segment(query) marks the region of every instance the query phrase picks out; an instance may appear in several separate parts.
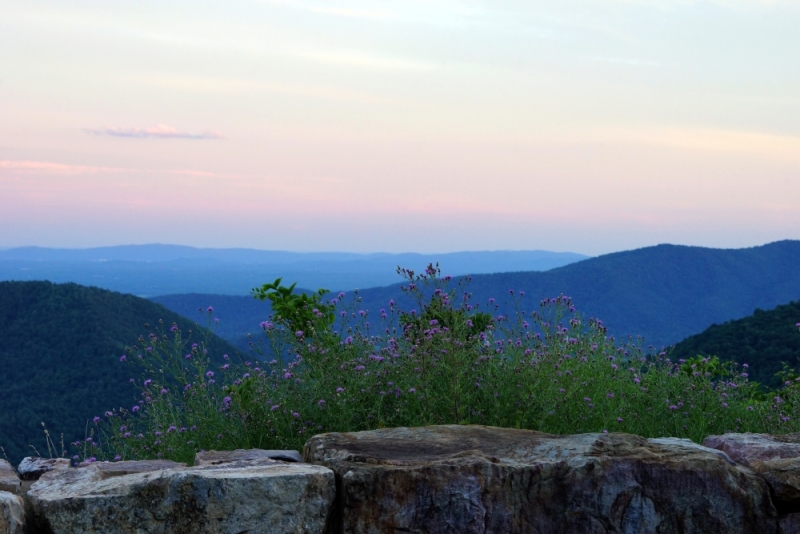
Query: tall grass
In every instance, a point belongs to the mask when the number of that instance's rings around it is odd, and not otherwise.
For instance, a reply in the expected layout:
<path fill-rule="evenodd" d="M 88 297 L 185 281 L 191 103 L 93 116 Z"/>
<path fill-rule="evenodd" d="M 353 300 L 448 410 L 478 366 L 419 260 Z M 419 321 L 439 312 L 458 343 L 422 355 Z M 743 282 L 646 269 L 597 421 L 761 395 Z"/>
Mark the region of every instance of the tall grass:
<path fill-rule="evenodd" d="M 530 429 L 549 433 L 628 432 L 648 437 L 675 436 L 700 441 L 709 434 L 736 431 L 782 433 L 800 430 L 800 386 L 790 379 L 780 391 L 766 394 L 747 378 L 747 365 L 723 364 L 715 358 L 671 361 L 667 353 L 642 348 L 635 338 L 620 342 L 609 336 L 600 320 L 582 317 L 565 295 L 530 304 L 523 293 L 508 291 L 515 313 L 501 313 L 497 302 L 472 303 L 465 281 L 441 277 L 437 267 L 431 266 L 422 274 L 401 270 L 407 282 L 403 289 L 417 301 L 419 311 L 401 312 L 392 301 L 376 313 L 359 309 L 360 298 L 341 294 L 328 300 L 306 301 L 304 313 L 280 313 L 261 324 L 266 346 L 248 361 L 232 362 L 227 355 L 207 355 L 203 343 L 189 344 L 176 327 L 141 338 L 125 358 L 125 364 L 141 367 L 141 399 L 130 408 L 109 411 L 97 423 L 106 455 L 120 459 L 165 458 L 191 462 L 197 450 L 248 448 L 300 448 L 311 435 L 331 431 L 355 431 L 385 427 L 442 424 L 477 424 Z M 294 309 L 286 302 L 272 309 Z"/>

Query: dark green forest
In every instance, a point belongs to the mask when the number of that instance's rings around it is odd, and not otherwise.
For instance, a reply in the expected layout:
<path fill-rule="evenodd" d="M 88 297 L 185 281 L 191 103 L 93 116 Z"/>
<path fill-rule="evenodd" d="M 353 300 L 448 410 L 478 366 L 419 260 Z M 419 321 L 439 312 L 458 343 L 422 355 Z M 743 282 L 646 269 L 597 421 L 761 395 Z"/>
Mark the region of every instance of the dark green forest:
<path fill-rule="evenodd" d="M 44 456 L 48 453 L 41 422 L 45 423 L 58 447 L 63 432 L 65 443 L 84 438 L 88 420 L 115 407 L 129 407 L 139 398 L 128 379 L 141 377 L 135 364 L 119 362 L 126 346 L 134 345 L 140 336 L 155 332 L 160 319 L 167 328 L 176 322 L 185 337 L 191 329 L 194 341 L 201 340 L 205 332 L 193 322 L 151 301 L 133 296 L 75 284 L 55 284 L 48 282 L 0 282 L 0 426 L 0 443 L 12 463 L 17 464 L 22 457 L 34 454 L 29 445 L 35 446 Z M 210 340 L 209 354 L 233 354 L 237 349 L 214 335 Z M 205 317 L 196 311 L 198 321 L 205 325 Z"/>
<path fill-rule="evenodd" d="M 800 320 L 800 300 L 766 311 L 757 308 L 752 316 L 712 326 L 700 333 L 689 337 L 677 344 L 671 354 L 673 359 L 680 358 L 684 359 L 698 355 L 708 356 L 715 355 L 724 360 L 730 360 L 749 364 L 749 378 L 767 386 L 776 387 L 781 383 L 775 375 L 782 370 L 783 362 L 800 371 L 800 334 L 796 325 Z"/>

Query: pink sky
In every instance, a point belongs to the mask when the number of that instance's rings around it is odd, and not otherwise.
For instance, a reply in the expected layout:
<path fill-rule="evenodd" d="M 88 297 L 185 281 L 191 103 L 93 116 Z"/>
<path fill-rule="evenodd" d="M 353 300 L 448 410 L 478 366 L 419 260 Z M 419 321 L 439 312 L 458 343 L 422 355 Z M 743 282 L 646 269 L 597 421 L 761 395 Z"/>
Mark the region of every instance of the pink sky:
<path fill-rule="evenodd" d="M 216 7 L 191 3 L 26 2 L 0 6 L 0 247 L 29 245 L 75 247 L 154 242 L 263 249 L 422 252 L 489 249 L 551 249 L 595 254 L 665 242 L 721 247 L 751 246 L 780 239 L 800 239 L 800 26 L 800 8 L 792 2 L 746 0 L 667 2 L 656 1 L 474 2 L 439 1 L 343 2 L 236 0 Z"/>

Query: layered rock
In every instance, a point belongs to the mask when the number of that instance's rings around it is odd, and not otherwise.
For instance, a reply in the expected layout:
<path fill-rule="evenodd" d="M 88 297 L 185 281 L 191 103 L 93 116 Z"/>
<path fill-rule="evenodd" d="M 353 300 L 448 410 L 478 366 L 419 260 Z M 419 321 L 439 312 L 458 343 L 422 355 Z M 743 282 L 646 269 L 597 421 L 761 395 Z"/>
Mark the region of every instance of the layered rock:
<path fill-rule="evenodd" d="M 5 460 L 0 460 L 0 491 L 10 492 L 15 494 L 19 492 L 21 484 L 20 480 L 10 464 Z"/>
<path fill-rule="evenodd" d="M 204 451 L 196 453 L 195 458 L 195 466 L 214 465 L 225 463 L 246 461 L 279 460 L 287 462 L 303 462 L 302 458 L 299 452 L 294 450 L 286 450 L 239 449 L 232 451 Z"/>
<path fill-rule="evenodd" d="M 293 464 L 269 459 L 239 460 L 212 465 L 188 467 L 177 465 L 164 466 L 162 462 L 121 462 L 122 466 L 115 464 L 93 464 L 85 467 L 45 473 L 31 488 L 28 494 L 33 528 L 54 534 L 81 533 L 125 534 L 130 533 L 171 533 L 178 534 L 201 533 L 304 533 L 323 532 L 335 493 L 334 474 L 326 468 L 304 464 Z"/>
<path fill-rule="evenodd" d="M 792 515 L 793 518 L 782 519 L 783 523 L 795 525 L 791 527 L 783 527 L 786 532 L 800 532 L 800 434 L 775 435 L 743 433 L 732 433 L 708 437 L 703 441 L 704 445 L 724 451 L 736 461 L 749 467 L 769 484 L 775 506 L 781 513 Z"/>
<path fill-rule="evenodd" d="M 398 428 L 356 433 L 332 433 L 313 437 L 303 449 L 304 460 L 331 468 L 336 474 L 338 487 L 336 513 L 332 525 L 333 532 L 370 533 L 393 531 L 457 533 L 662 533 L 704 533 L 711 532 L 772 534 L 777 531 L 777 516 L 764 481 L 723 454 L 683 440 L 650 440 L 627 434 L 590 434 L 559 436 L 530 431 L 473 426 L 437 426 L 420 428 Z"/>
<path fill-rule="evenodd" d="M 22 498 L 9 492 L 4 491 L 0 491 L 0 534 L 23 534 L 25 527 L 25 517 L 24 504 Z"/>

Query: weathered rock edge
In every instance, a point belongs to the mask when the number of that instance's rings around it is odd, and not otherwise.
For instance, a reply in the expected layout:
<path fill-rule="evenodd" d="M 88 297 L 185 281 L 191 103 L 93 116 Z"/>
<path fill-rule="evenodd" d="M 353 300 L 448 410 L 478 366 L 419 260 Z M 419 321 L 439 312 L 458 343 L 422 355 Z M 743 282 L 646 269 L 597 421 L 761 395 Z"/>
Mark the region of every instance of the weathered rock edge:
<path fill-rule="evenodd" d="M 303 455 L 307 462 L 327 466 L 336 473 L 337 503 L 329 532 L 372 533 L 392 531 L 458 533 L 656 533 L 665 534 L 713 532 L 774 534 L 778 528 L 777 516 L 766 483 L 749 469 L 735 464 L 729 457 L 688 441 L 665 438 L 650 440 L 627 434 L 589 434 L 558 436 L 529 431 L 487 427 L 454 425 L 417 428 L 397 428 L 355 433 L 332 433 L 315 436 L 305 444 Z"/>
<path fill-rule="evenodd" d="M 98 534 L 161 533 L 166 534 L 223 533 L 227 534 L 294 533 L 316 533 L 324 531 L 335 493 L 334 474 L 325 467 L 268 460 L 254 461 L 235 461 L 208 466 L 157 468 L 149 471 L 133 462 L 121 469 L 109 464 L 94 464 L 81 468 L 53 471 L 44 474 L 29 490 L 28 534 Z"/>

